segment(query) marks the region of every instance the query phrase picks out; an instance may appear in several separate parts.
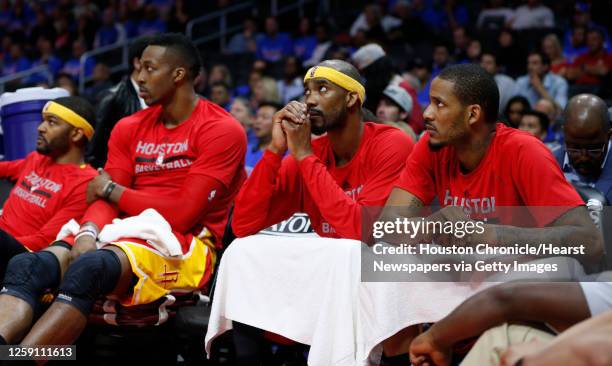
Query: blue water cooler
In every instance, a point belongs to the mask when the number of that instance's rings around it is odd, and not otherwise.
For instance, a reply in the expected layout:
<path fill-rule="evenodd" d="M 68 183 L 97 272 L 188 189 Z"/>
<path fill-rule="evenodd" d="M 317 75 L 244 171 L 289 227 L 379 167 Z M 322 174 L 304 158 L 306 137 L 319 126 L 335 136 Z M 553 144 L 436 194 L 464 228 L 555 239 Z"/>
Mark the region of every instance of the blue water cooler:
<path fill-rule="evenodd" d="M 41 111 L 45 104 L 50 100 L 70 95 L 65 89 L 58 88 L 48 89 L 40 87 L 33 87 L 20 89 L 14 92 L 9 92 L 3 93 L 0 97 L 0 114 L 3 137 L 4 153 L 4 160 L 15 160 L 23 158 L 28 154 L 36 149 L 37 129 L 42 120 Z"/>

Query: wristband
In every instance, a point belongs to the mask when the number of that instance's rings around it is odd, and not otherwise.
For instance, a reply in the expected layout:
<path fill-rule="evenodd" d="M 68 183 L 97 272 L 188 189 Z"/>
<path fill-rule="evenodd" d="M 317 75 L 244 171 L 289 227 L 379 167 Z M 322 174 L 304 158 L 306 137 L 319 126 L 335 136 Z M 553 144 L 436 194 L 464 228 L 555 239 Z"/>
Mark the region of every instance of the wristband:
<path fill-rule="evenodd" d="M 107 182 L 103 189 L 102 198 L 106 199 L 109 197 L 116 186 L 116 183 L 112 181 L 108 181 L 110 182 Z"/>
<path fill-rule="evenodd" d="M 85 230 L 80 231 L 75 237 L 75 243 L 80 237 L 85 236 L 89 236 L 93 238 L 95 240 L 97 240 L 97 234 L 92 230 L 85 229 Z"/>

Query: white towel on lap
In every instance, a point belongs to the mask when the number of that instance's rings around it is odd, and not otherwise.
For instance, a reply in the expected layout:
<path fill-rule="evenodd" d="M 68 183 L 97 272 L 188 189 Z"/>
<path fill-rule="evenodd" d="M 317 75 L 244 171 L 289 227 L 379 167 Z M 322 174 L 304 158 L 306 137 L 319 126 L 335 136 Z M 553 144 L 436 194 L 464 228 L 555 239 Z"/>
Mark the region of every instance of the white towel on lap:
<path fill-rule="evenodd" d="M 157 250 L 167 257 L 179 258 L 183 256 L 182 248 L 179 241 L 173 233 L 170 225 L 163 216 L 153 209 L 146 209 L 139 215 L 122 219 L 115 218 L 111 224 L 106 225 L 98 235 L 99 247 L 123 238 L 138 238 L 146 241 Z M 60 240 L 71 235 L 77 235 L 80 228 L 77 222 L 73 218 L 62 227 L 55 240 Z"/>
<path fill-rule="evenodd" d="M 412 325 L 438 321 L 473 294 L 496 284 L 495 282 L 471 283 L 436 282 L 361 282 L 361 243 L 353 240 L 321 238 L 311 235 L 279 231 L 277 226 L 276 230 L 264 230 L 261 234 L 236 240 L 227 249 L 221 260 L 206 339 L 206 351 L 210 352 L 213 339 L 231 328 L 233 320 L 263 329 L 311 346 L 308 362 L 311 366 L 369 365 L 378 363 L 382 342 L 404 328 Z M 536 260 L 531 263 L 558 263 L 559 271 L 540 275 L 515 273 L 508 276 L 492 276 L 489 281 L 532 280 L 536 278 L 549 281 L 579 278 L 582 268 L 575 259 L 556 257 Z M 280 227 L 293 227 L 288 224 Z"/>
<path fill-rule="evenodd" d="M 467 285 L 448 283 L 360 283 L 360 258 L 361 242 L 343 239 L 280 237 L 256 235 L 234 241 L 225 252 L 220 265 L 206 340 L 206 351 L 210 352 L 212 340 L 232 327 L 233 320 L 273 332 L 302 343 L 311 345 L 308 362 L 312 366 L 368 365 L 371 352 L 374 359 L 380 342 L 408 326 L 440 319 L 476 291 Z"/>
<path fill-rule="evenodd" d="M 145 240 L 157 250 L 167 257 L 181 257 L 183 254 L 181 246 L 177 238 L 173 233 L 170 225 L 163 216 L 153 209 L 146 209 L 139 215 L 121 219 L 114 219 L 112 224 L 106 224 L 98 236 L 98 240 L 102 243 L 110 243 L 122 238 L 136 238 Z"/>

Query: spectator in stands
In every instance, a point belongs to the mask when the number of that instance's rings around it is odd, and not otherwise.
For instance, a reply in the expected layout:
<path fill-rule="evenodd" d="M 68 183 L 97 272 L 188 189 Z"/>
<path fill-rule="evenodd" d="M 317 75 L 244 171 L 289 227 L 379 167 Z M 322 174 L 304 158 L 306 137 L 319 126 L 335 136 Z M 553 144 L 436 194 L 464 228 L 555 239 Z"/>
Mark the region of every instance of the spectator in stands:
<path fill-rule="evenodd" d="M 126 37 L 126 33 L 122 24 L 116 21 L 116 15 L 114 10 L 111 6 L 104 10 L 102 18 L 102 25 L 96 32 L 93 44 L 93 48 L 97 48 L 125 41 Z"/>
<path fill-rule="evenodd" d="M 582 26 L 574 26 L 567 31 L 566 38 L 564 42 L 563 49 L 563 53 L 569 63 L 572 63 L 576 57 L 588 51 L 586 43 L 586 35 L 587 31 L 586 27 Z"/>
<path fill-rule="evenodd" d="M 383 10 L 379 4 L 372 3 L 365 5 L 363 12 L 356 19 L 351 26 L 349 33 L 351 37 L 355 37 L 359 31 L 365 32 L 366 38 L 383 40 L 386 39 L 386 32 L 387 32 L 401 24 L 402 21 L 392 16 L 383 14 Z"/>
<path fill-rule="evenodd" d="M 499 105 L 499 112 L 504 111 L 510 99 L 513 95 L 515 87 L 515 81 L 510 77 L 498 72 L 498 68 L 495 54 L 488 52 L 484 52 L 481 57 L 480 65 L 490 74 L 494 77 L 496 83 L 500 94 Z"/>
<path fill-rule="evenodd" d="M 411 97 L 413 101 L 418 97 L 415 89 L 404 79 L 398 74 L 393 65 L 391 60 L 386 54 L 382 47 L 376 44 L 370 44 L 362 47 L 353 54 L 353 62 L 358 69 L 367 81 L 366 86 L 366 93 L 368 97 L 364 103 L 364 107 L 372 111 L 376 111 L 380 100 L 386 87 L 390 85 L 395 85 L 404 89 Z M 412 107 L 410 118 L 406 120 L 416 134 L 420 133 L 424 129 L 421 107 L 415 103 Z"/>
<path fill-rule="evenodd" d="M 550 70 L 552 73 L 558 75 L 562 77 L 566 77 L 567 71 L 569 64 L 566 58 L 564 57 L 559 39 L 555 34 L 547 34 L 542 40 L 542 52 L 549 58 L 551 63 Z"/>
<path fill-rule="evenodd" d="M 305 103 L 294 101 L 274 115 L 272 141 L 237 197 L 232 226 L 236 234 L 242 236 L 253 234 L 298 212 L 306 212 L 310 217 L 314 230 L 321 236 L 359 239 L 361 235 L 362 204 L 374 205 L 382 203 L 411 149 L 413 143 L 406 135 L 395 128 L 362 121 L 362 102 L 365 97 L 365 91 L 358 71 L 351 65 L 343 61 L 328 60 L 307 71 L 305 78 Z M 322 136 L 327 131 L 327 135 L 311 141 L 311 133 Z M 288 149 L 289 156 L 282 158 Z"/>
<path fill-rule="evenodd" d="M 565 41 L 569 43 L 571 39 L 572 35 L 572 29 L 579 27 L 583 28 L 584 31 L 582 40 L 583 40 L 582 44 L 585 46 L 586 38 L 586 30 L 591 29 L 599 29 L 603 32 L 604 38 L 604 43 L 608 43 L 608 35 L 606 27 L 596 23 L 592 20 L 591 11 L 592 13 L 591 6 L 588 2 L 576 1 L 574 6 L 574 10 L 572 16 L 572 28 L 567 29 L 565 33 Z M 584 49 L 581 53 L 586 52 L 586 46 Z"/>
<path fill-rule="evenodd" d="M 422 42 L 428 42 L 431 35 L 423 21 L 415 11 L 415 2 L 404 0 L 397 0 L 392 8 L 392 15 L 400 20 L 401 24 L 387 32 L 389 41 L 393 43 L 406 42 L 412 45 Z"/>
<path fill-rule="evenodd" d="M 604 33 L 599 29 L 595 28 L 588 31 L 587 38 L 588 51 L 577 57 L 567 74 L 569 80 L 575 81 L 575 85 L 572 86 L 571 94 L 574 95 L 583 92 L 591 93 L 595 94 L 599 92 L 600 88 L 612 67 L 612 54 L 607 51 L 604 47 Z"/>
<path fill-rule="evenodd" d="M 55 29 L 51 21 L 45 12 L 41 10 L 36 12 L 36 22 L 29 32 L 28 39 L 30 44 L 35 44 L 40 37 L 42 36 L 46 37 L 50 39 L 54 39 L 56 35 L 55 33 Z"/>
<path fill-rule="evenodd" d="M 70 30 L 67 15 L 61 13 L 59 19 L 55 19 L 54 26 L 56 30 L 56 37 L 54 43 L 54 48 L 62 59 L 69 57 L 72 49 L 74 37 Z"/>
<path fill-rule="evenodd" d="M 114 85 L 110 79 L 110 69 L 105 63 L 99 63 L 95 65 L 92 75 L 92 81 L 91 85 L 86 88 L 82 96 L 86 98 L 94 105 L 98 105 L 105 92 L 107 92 Z"/>
<path fill-rule="evenodd" d="M 297 36 L 294 39 L 293 48 L 295 56 L 302 62 L 303 62 L 311 58 L 314 50 L 317 45 L 317 38 L 312 34 L 311 25 L 311 20 L 307 17 L 300 18 Z"/>
<path fill-rule="evenodd" d="M 411 115 L 413 106 L 413 100 L 408 92 L 404 89 L 396 85 L 390 85 L 385 88 L 376 110 L 376 117 L 380 122 L 400 129 L 410 136 L 413 141 L 417 140 L 416 134 L 410 126 L 409 119 Z"/>
<path fill-rule="evenodd" d="M 232 54 L 251 53 L 255 54 L 257 50 L 257 44 L 263 39 L 263 35 L 257 31 L 257 22 L 252 18 L 246 18 L 243 23 L 243 31 L 232 36 L 226 50 L 227 53 Z"/>
<path fill-rule="evenodd" d="M 570 181 L 588 185 L 602 192 L 608 200 L 608 204 L 612 203 L 612 159 L 608 159 L 610 152 L 610 137 L 612 132 L 609 116 L 605 102 L 597 96 L 588 94 L 581 94 L 571 99 L 564 113 L 564 120 L 565 148 L 555 155 L 566 177 Z"/>
<path fill-rule="evenodd" d="M 545 143 L 554 142 L 563 143 L 563 138 L 562 121 L 558 120 L 561 113 L 555 106 L 552 102 L 546 99 L 541 99 L 534 106 L 533 110 L 543 113 L 548 117 L 550 123 L 546 137 L 544 141 Z"/>
<path fill-rule="evenodd" d="M 10 343 L 19 342 L 20 335 L 27 334 L 22 342 L 33 345 L 73 343 L 86 326 L 95 301 L 112 293 L 126 306 L 153 303 L 172 291 L 194 291 L 205 285 L 211 277 L 215 259 L 215 248 L 219 248 L 230 205 L 245 177 L 243 168 L 246 142 L 242 128 L 230 115 L 217 106 L 198 97 L 193 88 L 193 81 L 201 69 L 198 51 L 188 38 L 180 34 L 157 35 L 142 54 L 138 82 L 141 95 L 151 107 L 122 120 L 115 127 L 109 141 L 109 158 L 105 169 L 89 183 L 88 200 L 96 200 L 87 211 L 71 252 L 74 259 L 65 273 L 55 301 L 30 329 L 38 297 L 44 288 L 57 287 L 63 270 L 58 262 L 50 264 L 38 279 L 30 276 L 29 268 L 15 268 L 17 281 L 4 283 L 6 290 L 19 296 L 0 295 L 0 319 L 3 339 Z M 149 241 L 141 239 L 142 235 L 132 233 L 129 239 L 121 238 L 127 231 L 121 230 L 117 239 L 98 250 L 96 243 L 100 231 L 115 218 L 138 215 L 147 208 L 153 208 L 161 215 L 162 227 L 156 227 L 175 240 L 175 251 L 170 244 L 164 247 L 171 253 L 164 254 Z M 151 279 L 159 275 L 160 268 L 172 271 L 174 280 L 158 282 Z M 15 314 L 30 314 L 15 321 Z M 36 261 L 36 254 L 26 254 L 27 258 Z M 179 254 L 170 259 L 172 252 Z"/>
<path fill-rule="evenodd" d="M 256 141 L 257 139 L 253 131 L 254 115 L 252 108 L 251 108 L 248 100 L 242 97 L 236 97 L 233 101 L 230 110 L 230 114 L 241 124 L 244 129 L 247 136 L 247 144 L 249 145 Z"/>
<path fill-rule="evenodd" d="M 278 90 L 277 82 L 273 78 L 267 77 L 262 77 L 256 81 L 251 95 L 251 108 L 257 109 L 261 103 L 265 102 L 269 102 L 280 103 L 281 99 Z"/>
<path fill-rule="evenodd" d="M 9 260 L 20 253 L 46 251 L 39 256 L 52 260 L 55 248 L 51 244 L 62 226 L 72 219 L 80 220 L 87 207 L 85 199 L 87 184 L 97 174 L 91 167 L 84 164 L 84 150 L 93 133 L 93 128 L 90 122 L 94 119 L 93 107 L 84 99 L 77 97 L 61 97 L 47 104 L 42 113 L 42 121 L 38 128 L 38 138 L 36 144 L 36 150 L 20 160 L 0 162 L 0 176 L 16 183 L 3 207 L 3 213 L 0 219 L 0 279 L 3 279 Z M 40 271 L 44 268 L 29 268 L 33 271 Z M 21 259 L 17 257 L 12 261 L 19 263 Z"/>
<path fill-rule="evenodd" d="M 514 30 L 521 30 L 537 28 L 553 28 L 555 25 L 555 20 L 554 15 L 550 8 L 540 3 L 540 0 L 528 0 L 527 4 L 520 6 L 515 10 L 514 14 L 510 20 L 509 23 Z"/>
<path fill-rule="evenodd" d="M 528 100 L 522 96 L 513 96 L 508 102 L 504 111 L 504 117 L 507 125 L 514 128 L 518 128 L 521 120 L 524 113 L 531 110 L 531 107 Z"/>
<path fill-rule="evenodd" d="M 227 66 L 223 64 L 214 64 L 210 70 L 208 78 L 208 84 L 211 88 L 214 83 L 222 82 L 231 87 L 233 83 L 231 72 Z"/>
<path fill-rule="evenodd" d="M 445 34 L 459 26 L 469 26 L 469 15 L 467 9 L 463 4 L 459 4 L 454 0 L 444 0 L 446 1 L 437 3 L 429 1 L 419 1 L 414 4 L 414 10 L 418 13 L 422 20 L 428 27 L 430 31 L 438 35 Z"/>
<path fill-rule="evenodd" d="M 72 57 L 66 61 L 61 71 L 63 73 L 70 75 L 73 79 L 78 80 L 80 76 L 81 66 L 80 59 L 83 54 L 87 51 L 87 45 L 83 39 L 78 39 L 73 43 L 72 50 Z M 93 72 L 95 65 L 95 61 L 93 57 L 87 57 L 83 66 L 84 68 L 84 75 L 86 79 L 91 76 Z"/>
<path fill-rule="evenodd" d="M 227 111 L 229 111 L 231 104 L 231 89 L 229 85 L 221 81 L 219 81 L 212 84 L 210 94 L 210 100 Z"/>
<path fill-rule="evenodd" d="M 468 59 L 467 50 L 470 42 L 470 38 L 467 33 L 466 29 L 463 27 L 458 27 L 453 30 L 453 44 L 454 48 L 453 53 L 453 58 L 456 63 L 465 63 Z"/>
<path fill-rule="evenodd" d="M 512 18 L 514 14 L 514 10 L 504 6 L 504 0 L 489 0 L 486 8 L 480 11 L 476 24 L 478 29 L 485 32 L 496 32 L 502 29 Z"/>
<path fill-rule="evenodd" d="M 64 89 L 67 90 L 70 96 L 75 96 L 79 94 L 77 86 L 74 80 L 71 75 L 61 72 L 57 75 L 56 74 L 55 83 L 56 87 L 59 87 Z"/>
<path fill-rule="evenodd" d="M 144 17 L 140 22 L 137 27 L 137 32 L 138 36 L 148 35 L 161 33 L 165 32 L 167 28 L 164 20 L 160 18 L 158 10 L 153 4 L 149 4 L 144 6 Z"/>
<path fill-rule="evenodd" d="M 518 128 L 519 129 L 530 133 L 545 143 L 545 144 L 554 155 L 563 148 L 559 142 L 552 140 L 550 142 L 546 142 L 548 139 L 548 131 L 550 127 L 550 120 L 546 114 L 535 110 L 524 112 Z"/>
<path fill-rule="evenodd" d="M 3 63 L 2 68 L 2 75 L 5 76 L 29 69 L 32 65 L 31 61 L 28 59 L 24 53 L 23 44 L 20 42 L 14 42 L 10 45 L 10 49 L 8 53 L 4 55 Z"/>
<path fill-rule="evenodd" d="M 474 39 L 469 42 L 466 54 L 467 54 L 467 58 L 464 62 L 479 64 L 480 62 L 481 57 L 482 53 L 482 46 L 481 42 L 477 39 Z"/>
<path fill-rule="evenodd" d="M 111 132 L 118 121 L 127 116 L 147 107 L 146 103 L 140 96 L 137 78 L 141 68 L 140 57 L 147 44 L 148 39 L 140 39 L 130 44 L 128 53 L 129 65 L 129 74 L 112 89 L 108 95 L 104 96 L 98 105 L 96 117 L 96 132 L 87 152 L 88 161 L 96 168 L 100 168 L 104 166 L 106 162 L 108 153 L 108 142 L 111 136 Z"/>
<path fill-rule="evenodd" d="M 539 341 L 533 344 L 538 349 L 553 339 L 555 333 L 564 331 L 574 324 L 608 311 L 612 304 L 612 287 L 609 282 L 576 282 L 546 283 L 507 283 L 496 286 L 481 292 L 468 299 L 452 312 L 414 340 L 410 348 L 412 365 L 419 366 L 431 361 L 436 365 L 451 365 L 452 347 L 463 340 L 481 336 L 461 364 L 467 366 L 496 365 L 517 365 L 516 361 L 520 358 L 504 354 L 511 345 Z M 570 362 L 564 358 L 545 365 L 594 365 L 600 363 L 586 361 L 601 357 L 601 354 L 585 352 L 579 356 L 578 363 Z M 604 272 L 601 277 L 609 277 L 610 272 Z M 540 324 L 537 328 L 528 324 Z M 533 363 L 525 361 L 525 365 Z M 560 338 L 565 336 L 561 333 Z"/>
<path fill-rule="evenodd" d="M 538 111 L 532 110 L 523 113 L 518 129 L 528 132 L 542 141 L 545 139 L 547 131 L 549 125 L 549 121 L 548 117 L 543 113 Z"/>
<path fill-rule="evenodd" d="M 283 78 L 277 82 L 277 86 L 279 95 L 283 104 L 287 104 L 292 100 L 298 100 L 303 94 L 303 82 L 301 76 L 303 73 L 300 63 L 297 57 L 294 56 L 290 56 L 285 59 Z"/>
<path fill-rule="evenodd" d="M 280 33 L 279 32 L 277 20 L 275 17 L 271 16 L 266 18 L 265 23 L 265 34 L 260 40 L 257 45 L 257 57 L 268 62 L 278 62 L 284 57 L 291 55 L 293 51 L 292 48 L 292 41 L 288 34 Z"/>
<path fill-rule="evenodd" d="M 497 41 L 498 46 L 495 52 L 497 56 L 498 64 L 503 73 L 515 79 L 524 73 L 526 69 L 525 65 L 526 53 L 520 44 L 516 41 L 514 32 L 508 29 L 504 28 L 499 34 Z"/>
<path fill-rule="evenodd" d="M 533 51 L 528 56 L 528 61 L 527 66 L 528 74 L 518 78 L 516 82 L 515 91 L 515 95 L 521 95 L 526 97 L 532 107 L 534 106 L 537 101 L 543 98 L 552 101 L 559 110 L 564 109 L 567 102 L 568 94 L 568 86 L 567 81 L 563 78 L 550 72 L 550 59 L 540 51 Z"/>
<path fill-rule="evenodd" d="M 92 47 L 95 37 L 96 30 L 98 25 L 97 18 L 92 15 L 88 14 L 82 14 L 77 20 L 77 25 L 75 35 L 76 39 L 80 39 L 84 40 L 87 46 L 86 48 L 89 49 Z"/>
<path fill-rule="evenodd" d="M 245 160 L 245 166 L 248 176 L 255 166 L 261 159 L 266 149 L 272 140 L 273 120 L 274 114 L 282 108 L 282 105 L 271 102 L 262 102 L 257 110 L 254 122 L 252 128 L 256 140 L 248 145 Z"/>
<path fill-rule="evenodd" d="M 421 90 L 418 94 L 418 100 L 421 106 L 424 107 L 429 104 L 429 90 L 432 80 L 436 77 L 439 72 L 451 63 L 449 47 L 443 43 L 439 43 L 434 47 L 432 60 L 431 73 L 430 79 L 426 82 Z"/>
<path fill-rule="evenodd" d="M 330 37 L 329 30 L 329 26 L 326 22 L 322 22 L 315 25 L 315 35 L 317 43 L 312 53 L 311 57 L 303 62 L 303 67 L 310 67 L 315 65 L 319 63 L 323 60 L 327 58 L 326 56 L 333 48 L 333 43 Z"/>
<path fill-rule="evenodd" d="M 53 75 L 55 75 L 59 72 L 63 65 L 61 59 L 55 55 L 53 48 L 52 40 L 48 36 L 42 35 L 38 38 L 36 45 L 38 50 L 40 54 L 38 58 L 34 61 L 33 66 L 46 65 L 48 66 Z"/>

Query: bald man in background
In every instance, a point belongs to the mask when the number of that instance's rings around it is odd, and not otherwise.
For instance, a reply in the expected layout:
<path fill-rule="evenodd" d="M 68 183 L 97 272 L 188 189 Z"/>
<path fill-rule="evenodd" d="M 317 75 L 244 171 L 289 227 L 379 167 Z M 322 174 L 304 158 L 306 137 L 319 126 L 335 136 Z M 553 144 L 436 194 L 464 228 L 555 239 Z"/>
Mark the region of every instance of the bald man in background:
<path fill-rule="evenodd" d="M 564 149 L 560 150 L 556 157 L 566 177 L 570 182 L 584 184 L 596 189 L 604 194 L 609 205 L 612 201 L 612 162 L 608 157 L 610 150 L 610 138 L 611 134 L 610 121 L 606 104 L 601 98 L 591 94 L 580 94 L 570 100 L 564 113 L 565 125 L 564 123 L 565 141 Z"/>

